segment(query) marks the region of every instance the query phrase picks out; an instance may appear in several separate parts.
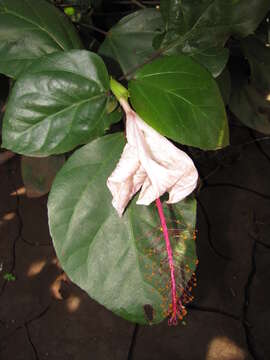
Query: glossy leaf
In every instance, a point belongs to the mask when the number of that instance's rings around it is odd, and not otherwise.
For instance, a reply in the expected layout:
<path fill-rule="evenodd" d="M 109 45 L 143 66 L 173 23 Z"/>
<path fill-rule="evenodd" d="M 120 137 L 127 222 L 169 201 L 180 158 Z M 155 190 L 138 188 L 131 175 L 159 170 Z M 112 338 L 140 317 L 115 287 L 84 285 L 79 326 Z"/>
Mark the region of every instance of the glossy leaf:
<path fill-rule="evenodd" d="M 189 0 L 182 0 L 181 7 L 184 14 L 185 21 L 194 31 L 204 29 L 206 30 L 204 34 L 205 38 L 209 37 L 219 40 L 232 34 L 244 37 L 248 35 L 254 31 L 266 15 L 270 8 L 269 0 L 249 0 L 248 5 L 246 0 L 193 0 L 192 2 Z"/>
<path fill-rule="evenodd" d="M 158 34 L 158 30 L 162 27 L 162 20 L 159 11 L 150 8 L 137 11 L 121 19 L 109 32 L 105 40 L 99 49 L 99 53 L 104 56 L 115 59 L 119 63 L 124 74 L 128 73 L 130 71 L 150 57 L 155 50 L 152 45 L 153 37 Z"/>
<path fill-rule="evenodd" d="M 204 149 L 216 149 L 228 145 L 228 126 L 223 102 L 218 88 L 216 83 L 207 70 L 194 61 L 189 57 L 179 55 L 166 57 L 156 60 L 150 64 L 145 65 L 142 69 L 137 72 L 135 78 L 129 82 L 129 88 L 131 99 L 131 103 L 143 120 L 162 134 L 180 143 L 197 147 Z"/>
<path fill-rule="evenodd" d="M 165 33 L 163 36 L 163 46 L 169 43 L 168 49 L 164 52 L 171 53 L 182 53 L 190 56 L 209 70 L 215 78 L 217 77 L 225 67 L 228 60 L 228 49 L 226 49 L 222 46 L 218 47 L 207 46 L 201 47 L 192 47 L 186 46 L 180 49 L 179 47 L 175 50 L 170 50 L 170 44 L 180 36 L 184 37 L 188 35 L 191 27 L 186 20 L 186 14 L 184 11 L 183 0 L 161 0 L 160 6 L 160 10 L 164 21 Z"/>
<path fill-rule="evenodd" d="M 55 7 L 44 0 L 0 0 L 0 72 L 10 77 L 17 78 L 24 69 L 36 59 L 46 54 L 59 51 L 64 51 L 76 48 L 81 48 L 82 45 L 74 27 L 64 15 Z"/>
<path fill-rule="evenodd" d="M 118 123 L 122 119 L 123 115 L 123 113 L 121 107 L 117 107 L 113 112 L 107 113 L 104 115 L 103 122 L 103 128 L 107 131 L 110 129 L 111 125 Z M 103 133 L 99 135 L 99 136 L 103 135 L 104 131 Z"/>
<path fill-rule="evenodd" d="M 18 153 L 31 156 L 45 156 L 62 153 L 71 150 L 77 146 L 86 142 L 94 137 L 102 135 L 108 126 L 104 122 L 104 117 L 106 113 L 106 107 L 109 97 L 109 79 L 106 67 L 98 55 L 82 50 L 73 50 L 69 52 L 57 53 L 46 56 L 31 65 L 27 72 L 19 78 L 15 84 L 11 94 L 3 121 L 3 147 Z"/>
<path fill-rule="evenodd" d="M 245 56 L 245 62 L 241 61 L 241 58 L 235 58 L 230 67 L 232 83 L 232 91 L 229 103 L 230 109 L 239 120 L 248 127 L 265 134 L 270 134 L 270 87 L 268 69 L 269 69 L 268 64 L 269 50 L 264 45 L 259 38 L 249 37 L 241 41 L 241 47 Z"/>
<path fill-rule="evenodd" d="M 243 86 L 238 88 L 237 87 L 233 88 L 233 91 L 231 96 L 229 105 L 231 110 L 243 124 L 262 133 L 266 134 L 270 134 L 270 101 L 264 96 L 252 85 L 247 84 Z"/>
<path fill-rule="evenodd" d="M 250 0 L 247 5 L 246 0 L 204 0 L 206 1 L 196 0 L 191 2 L 188 0 L 183 0 L 181 5 L 185 20 L 190 28 L 190 34 L 189 39 L 196 42 L 212 44 L 213 45 L 223 45 L 226 40 L 232 35 L 244 37 L 254 32 L 257 27 L 270 9 L 270 5 L 268 0 Z M 199 33 L 201 33 L 201 39 L 199 39 Z"/>
<path fill-rule="evenodd" d="M 203 50 L 197 49 L 187 54 L 190 56 L 195 60 L 198 62 L 211 72 L 211 73 L 215 78 L 219 76 L 221 74 L 225 67 L 227 63 L 229 56 L 229 52 L 227 48 L 219 47 L 217 48 L 210 48 Z"/>
<path fill-rule="evenodd" d="M 174 27 L 174 31 L 168 28 L 161 45 L 162 51 L 168 54 L 182 53 L 187 55 L 191 55 L 198 53 L 209 55 L 209 49 L 212 48 L 211 52 L 215 57 L 207 59 L 202 57 L 197 59 L 211 71 L 214 76 L 218 76 L 222 71 L 226 64 L 226 53 L 220 53 L 221 49 L 225 44 L 228 38 L 232 35 L 244 37 L 253 33 L 270 8 L 269 0 L 252 0 L 247 3 L 246 0 L 204 0 L 206 1 L 198 0 L 193 1 L 187 0 L 178 1 L 161 0 L 161 6 L 163 18 L 169 17 L 173 8 L 174 14 L 180 14 L 177 19 L 179 25 Z M 167 10 L 167 16 L 164 15 Z"/>
<path fill-rule="evenodd" d="M 26 195 L 30 198 L 34 198 L 43 196 L 49 192 L 53 181 L 57 173 L 63 165 L 65 161 L 65 155 L 59 155 L 57 156 L 53 156 L 41 158 L 26 157 L 24 156 L 21 157 L 21 171 L 23 182 L 25 186 L 26 190 Z"/>
<path fill-rule="evenodd" d="M 229 70 L 226 68 L 225 68 L 222 73 L 218 76 L 216 80 L 220 90 L 223 100 L 226 105 L 229 103 L 231 92 L 231 79 Z"/>
<path fill-rule="evenodd" d="M 182 1 L 183 0 L 162 0 L 160 3 L 160 9 L 161 13 L 165 26 L 165 30 L 168 34 L 170 32 L 180 34 L 186 31 L 186 26 L 184 16 L 181 5 Z"/>
<path fill-rule="evenodd" d="M 170 302 L 169 277 L 169 270 L 162 256 L 165 247 L 157 211 L 154 205 L 148 206 L 135 205 L 135 198 L 120 219 L 111 203 L 111 195 L 106 185 L 106 180 L 114 168 L 121 154 L 124 144 L 124 136 L 118 133 L 100 138 L 76 151 L 63 167 L 56 177 L 49 197 L 48 208 L 50 230 L 57 255 L 64 270 L 70 278 L 74 282 L 87 292 L 91 297 L 125 319 L 142 324 L 149 323 L 149 317 L 145 314 L 145 309 L 153 309 L 151 323 L 156 323 L 166 317 Z M 188 199 L 170 207 L 166 207 L 166 217 L 173 216 L 181 230 L 180 234 L 174 244 L 174 259 L 175 267 L 181 270 L 181 281 L 187 283 L 196 266 L 196 258 L 195 245 L 193 238 L 196 214 L 196 200 Z"/>
<path fill-rule="evenodd" d="M 250 65 L 251 69 L 251 82 L 266 95 L 266 94 L 270 94 L 270 48 L 266 46 L 266 44 L 259 39 L 254 36 L 250 36 L 242 41 L 241 44 L 244 54 L 248 61 Z"/>

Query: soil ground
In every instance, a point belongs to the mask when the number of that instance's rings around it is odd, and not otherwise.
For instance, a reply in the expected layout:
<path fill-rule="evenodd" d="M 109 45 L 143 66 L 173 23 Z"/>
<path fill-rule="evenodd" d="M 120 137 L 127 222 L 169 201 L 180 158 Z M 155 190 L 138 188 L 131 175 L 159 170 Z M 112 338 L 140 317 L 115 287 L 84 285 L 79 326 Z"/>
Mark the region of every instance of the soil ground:
<path fill-rule="evenodd" d="M 46 196 L 38 199 L 27 199 L 20 175 L 19 157 L 12 159 L 0 168 L 0 360 L 7 360 L 157 360 L 161 359 L 186 360 L 217 360 L 270 359 L 270 181 L 270 141 L 254 142 L 244 146 L 240 145 L 251 141 L 259 135 L 241 126 L 232 126 L 231 139 L 233 146 L 220 152 L 203 153 L 194 151 L 193 156 L 200 171 L 201 187 L 198 191 L 197 248 L 199 263 L 197 274 L 198 286 L 193 292 L 195 299 L 189 307 L 185 323 L 175 327 L 168 327 L 166 320 L 160 325 L 150 327 L 136 326 L 116 316 L 94 301 L 66 278 L 57 260 L 48 231 L 47 221 Z M 14 273 L 15 279 L 4 280 L 7 273 Z"/>

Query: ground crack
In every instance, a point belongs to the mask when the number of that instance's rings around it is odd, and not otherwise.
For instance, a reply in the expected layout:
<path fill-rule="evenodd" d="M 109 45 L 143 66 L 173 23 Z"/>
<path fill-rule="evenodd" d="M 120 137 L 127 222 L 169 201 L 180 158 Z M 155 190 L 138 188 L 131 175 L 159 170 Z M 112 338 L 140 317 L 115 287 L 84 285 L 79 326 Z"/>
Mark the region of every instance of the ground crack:
<path fill-rule="evenodd" d="M 232 314 L 226 312 L 221 310 L 209 307 L 205 307 L 199 306 L 192 304 L 190 304 L 186 307 L 191 310 L 204 312 L 213 313 L 223 316 L 231 318 L 237 321 L 241 321 L 241 318 Z"/>
<path fill-rule="evenodd" d="M 30 246 L 35 247 L 48 247 L 52 246 L 52 243 L 46 243 L 42 244 L 38 243 L 34 243 L 25 239 L 26 238 L 21 237 L 21 241 L 25 243 Z"/>
<path fill-rule="evenodd" d="M 20 329 L 25 328 L 25 330 L 26 328 L 28 339 L 30 334 L 29 329 L 29 325 L 39 319 L 43 317 L 49 310 L 51 306 L 51 304 L 49 304 L 37 315 L 23 322 L 10 331 L 6 336 L 2 337 L 0 341 L 0 345 L 1 345 L 11 337 Z M 34 347 L 35 346 L 31 343 L 32 348 L 33 346 L 33 350 L 35 353 Z M 4 346 L 0 346 L 0 351 L 1 349 Z M 38 360 L 38 357 L 35 358 Z"/>
<path fill-rule="evenodd" d="M 263 242 L 264 241 L 256 240 L 257 243 L 264 247 L 268 249 L 270 249 L 270 245 Z"/>
<path fill-rule="evenodd" d="M 247 347 L 250 353 L 253 357 L 255 359 L 257 359 L 257 356 L 251 342 L 252 335 L 250 331 L 250 324 L 248 321 L 248 314 L 250 299 L 250 290 L 252 285 L 253 279 L 256 273 L 256 261 L 255 259 L 257 247 L 257 243 L 256 239 L 252 236 L 251 237 L 253 240 L 253 244 L 251 252 L 251 267 L 244 290 L 245 297 L 244 300 L 242 314 L 243 312 L 243 320 L 242 322 L 245 330 Z M 255 215 L 253 217 L 253 226 L 256 226 Z"/>
<path fill-rule="evenodd" d="M 25 324 L 24 326 L 26 331 L 27 337 L 32 349 L 34 354 L 35 360 L 39 360 L 38 352 L 31 338 L 30 330 L 29 329 L 28 324 Z"/>
<path fill-rule="evenodd" d="M 211 250 L 218 256 L 225 260 L 232 260 L 231 258 L 219 252 L 215 247 L 213 243 L 212 234 L 211 224 L 209 218 L 208 214 L 201 200 L 197 197 L 196 198 L 197 202 L 200 207 L 206 223 L 207 227 L 208 240 Z"/>
<path fill-rule="evenodd" d="M 128 353 L 127 360 L 132 360 L 133 358 L 134 351 L 136 343 L 137 336 L 139 329 L 139 325 L 137 324 L 135 324 L 131 340 Z"/>

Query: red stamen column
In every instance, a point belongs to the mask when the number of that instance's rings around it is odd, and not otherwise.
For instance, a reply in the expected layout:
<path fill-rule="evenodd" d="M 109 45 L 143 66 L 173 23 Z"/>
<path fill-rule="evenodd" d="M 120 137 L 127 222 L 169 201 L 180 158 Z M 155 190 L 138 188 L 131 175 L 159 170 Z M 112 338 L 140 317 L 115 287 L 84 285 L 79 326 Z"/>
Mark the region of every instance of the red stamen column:
<path fill-rule="evenodd" d="M 176 289 L 175 274 L 174 270 L 173 257 L 171 245 L 170 243 L 168 230 L 165 217 L 160 199 L 159 197 L 157 200 L 156 198 L 156 204 L 158 211 L 163 232 L 166 245 L 166 250 L 167 250 L 169 266 L 170 270 L 171 284 L 171 288 L 172 308 L 172 312 L 169 320 L 169 324 L 171 325 L 175 325 L 177 324 L 178 316 L 180 315 L 178 310 L 177 299 Z"/>

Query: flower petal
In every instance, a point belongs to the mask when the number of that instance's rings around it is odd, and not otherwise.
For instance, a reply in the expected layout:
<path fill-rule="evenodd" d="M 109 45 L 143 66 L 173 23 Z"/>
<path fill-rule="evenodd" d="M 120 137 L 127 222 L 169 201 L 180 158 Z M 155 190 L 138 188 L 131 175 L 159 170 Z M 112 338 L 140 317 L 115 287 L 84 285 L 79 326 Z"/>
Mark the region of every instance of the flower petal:
<path fill-rule="evenodd" d="M 142 187 L 137 203 L 141 205 L 148 205 L 168 191 L 169 195 L 168 203 L 174 203 L 183 199 L 191 193 L 197 185 L 198 175 L 197 171 L 192 160 L 187 154 L 176 147 L 168 140 L 144 122 L 130 107 L 126 100 L 121 99 L 120 102 L 126 113 L 126 134 L 128 142 L 124 149 L 122 156 L 116 168 L 108 180 L 107 184 L 113 196 L 113 205 L 121 216 L 127 204 L 137 191 Z"/>
<path fill-rule="evenodd" d="M 107 185 L 113 196 L 112 204 L 116 209 L 119 215 L 121 217 L 125 209 L 125 208 L 130 200 L 134 195 L 141 187 L 147 176 L 145 170 L 141 166 L 137 158 L 136 149 L 128 144 L 127 143 L 124 149 L 120 160 L 117 165 L 117 166 L 107 181 Z"/>
<path fill-rule="evenodd" d="M 169 203 L 174 203 L 183 199 L 191 193 L 197 185 L 198 175 L 197 171 L 192 160 L 187 154 L 176 147 L 172 143 L 149 126 L 135 113 L 135 121 L 137 125 L 140 136 L 137 136 L 137 145 L 139 159 L 147 173 L 148 177 L 142 188 L 137 204 L 148 205 L 167 191 L 170 192 Z M 134 115 L 133 122 L 134 124 Z"/>

